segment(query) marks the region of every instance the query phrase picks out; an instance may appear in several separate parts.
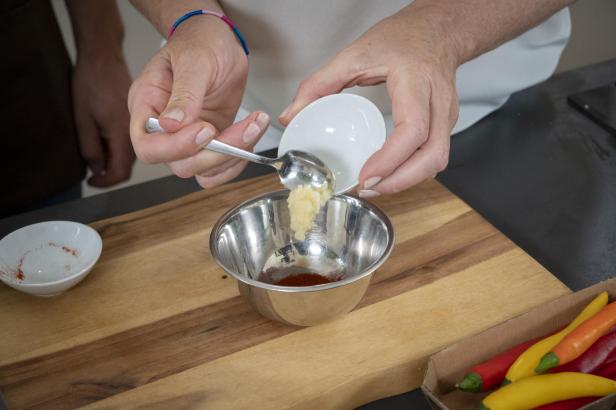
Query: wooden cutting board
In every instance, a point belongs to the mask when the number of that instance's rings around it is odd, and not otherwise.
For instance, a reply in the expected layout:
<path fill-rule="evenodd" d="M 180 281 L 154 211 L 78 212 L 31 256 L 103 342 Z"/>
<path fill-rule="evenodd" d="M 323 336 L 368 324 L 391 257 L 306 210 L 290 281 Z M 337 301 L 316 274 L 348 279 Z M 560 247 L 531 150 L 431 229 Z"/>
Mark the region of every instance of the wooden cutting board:
<path fill-rule="evenodd" d="M 380 398 L 411 390 L 419 385 L 429 354 L 570 291 L 559 281 L 461 201 L 433 180 L 408 191 L 374 201 L 392 219 L 396 232 L 396 245 L 390 258 L 377 273 L 359 308 L 341 319 L 311 328 L 296 328 L 269 321 L 256 314 L 240 299 L 235 282 L 213 263 L 207 246 L 211 226 L 226 210 L 243 200 L 280 187 L 272 175 L 193 194 L 169 203 L 92 224 L 103 236 L 104 252 L 97 266 L 83 282 L 62 296 L 47 299 L 28 296 L 4 286 L 0 287 L 0 387 L 11 410 L 28 408 L 67 409 L 83 406 L 98 409 L 206 409 L 351 408 Z"/>

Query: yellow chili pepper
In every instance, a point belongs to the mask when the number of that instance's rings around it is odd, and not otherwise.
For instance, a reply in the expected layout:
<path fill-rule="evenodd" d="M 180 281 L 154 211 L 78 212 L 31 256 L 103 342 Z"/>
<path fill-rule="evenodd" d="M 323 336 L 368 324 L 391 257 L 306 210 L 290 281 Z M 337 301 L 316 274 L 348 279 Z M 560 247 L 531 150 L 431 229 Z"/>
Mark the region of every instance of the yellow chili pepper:
<path fill-rule="evenodd" d="M 616 381 L 594 375 L 572 372 L 563 372 L 530 377 L 507 385 L 487 396 L 478 407 L 478 410 L 524 410 L 563 400 L 592 396 L 605 396 L 616 392 Z"/>
<path fill-rule="evenodd" d="M 507 372 L 505 378 L 505 384 L 517 381 L 535 375 L 535 369 L 543 356 L 559 343 L 580 324 L 600 311 L 608 303 L 608 292 L 602 292 L 586 306 L 582 312 L 565 328 L 559 332 L 543 339 L 539 341 L 530 347 L 516 359 Z"/>

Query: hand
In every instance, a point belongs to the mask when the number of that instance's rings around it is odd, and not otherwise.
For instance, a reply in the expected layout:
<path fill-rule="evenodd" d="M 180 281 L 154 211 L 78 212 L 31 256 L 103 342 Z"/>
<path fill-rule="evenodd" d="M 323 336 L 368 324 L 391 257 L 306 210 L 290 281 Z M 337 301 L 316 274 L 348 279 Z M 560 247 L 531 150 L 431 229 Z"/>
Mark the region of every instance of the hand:
<path fill-rule="evenodd" d="M 339 92 L 345 88 L 357 85 L 366 86 L 385 82 L 392 102 L 392 112 L 395 129 L 381 149 L 369 158 L 360 173 L 360 196 L 369 197 L 385 193 L 399 192 L 435 175 L 446 167 L 448 161 L 451 131 L 457 119 L 458 103 L 455 88 L 455 71 L 459 63 L 454 39 L 448 35 L 447 23 L 439 9 L 427 7 L 416 8 L 412 5 L 376 24 L 324 67 L 312 74 L 301 83 L 293 102 L 280 117 L 280 121 L 284 126 L 304 107 L 317 98 Z"/>
<path fill-rule="evenodd" d="M 81 153 L 93 175 L 88 180 L 89 184 L 96 187 L 108 187 L 126 180 L 130 178 L 135 156 L 130 144 L 129 131 L 129 115 L 126 105 L 127 95 L 131 80 L 121 49 L 112 53 L 89 56 L 78 56 L 73 77 L 73 92 L 74 112 Z"/>
<path fill-rule="evenodd" d="M 179 27 L 165 46 L 149 62 L 131 88 L 129 95 L 129 108 L 131 115 L 131 138 L 138 158 L 147 163 L 166 162 L 176 175 L 185 178 L 195 176 L 200 185 L 207 188 L 221 184 L 237 176 L 246 165 L 245 161 L 200 149 L 214 137 L 223 142 L 248 150 L 252 149 L 269 124 L 269 117 L 263 112 L 254 112 L 245 119 L 232 125 L 243 95 L 247 77 L 248 63 L 245 54 L 228 26 L 214 16 L 200 16 L 185 22 Z M 159 117 L 161 126 L 166 133 L 146 134 L 144 128 L 148 117 Z"/>

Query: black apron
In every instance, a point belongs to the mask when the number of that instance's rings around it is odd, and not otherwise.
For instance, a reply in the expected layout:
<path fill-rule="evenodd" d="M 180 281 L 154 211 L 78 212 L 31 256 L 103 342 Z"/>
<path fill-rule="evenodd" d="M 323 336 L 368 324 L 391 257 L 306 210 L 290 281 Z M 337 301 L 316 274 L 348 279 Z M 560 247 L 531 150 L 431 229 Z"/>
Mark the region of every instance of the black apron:
<path fill-rule="evenodd" d="M 3 55 L 0 64 L 0 117 L 2 121 L 0 128 L 0 217 L 28 208 L 59 192 L 69 189 L 79 183 L 85 177 L 85 166 L 81 158 L 72 112 L 71 83 L 72 65 L 68 55 L 51 5 L 48 0 L 0 0 L 0 50 Z"/>

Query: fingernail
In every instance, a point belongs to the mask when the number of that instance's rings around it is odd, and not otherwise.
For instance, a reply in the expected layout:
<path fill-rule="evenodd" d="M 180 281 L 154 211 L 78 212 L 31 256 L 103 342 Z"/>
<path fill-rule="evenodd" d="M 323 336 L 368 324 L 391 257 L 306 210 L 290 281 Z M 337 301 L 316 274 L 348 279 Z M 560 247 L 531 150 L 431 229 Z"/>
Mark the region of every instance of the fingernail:
<path fill-rule="evenodd" d="M 359 197 L 362 198 L 369 198 L 379 196 L 380 194 L 379 192 L 372 190 L 360 190 L 359 193 Z"/>
<path fill-rule="evenodd" d="M 369 178 L 364 182 L 364 189 L 367 190 L 368 190 L 378 184 L 382 179 L 381 177 L 377 176 Z"/>
<path fill-rule="evenodd" d="M 201 146 L 209 142 L 214 136 L 214 132 L 211 128 L 207 127 L 205 127 L 196 135 L 195 140 L 196 145 Z"/>
<path fill-rule="evenodd" d="M 292 106 L 288 106 L 288 107 L 284 109 L 282 113 L 280 114 L 280 118 L 284 118 L 285 117 L 289 114 L 291 107 Z"/>
<path fill-rule="evenodd" d="M 245 143 L 250 143 L 256 139 L 260 132 L 260 128 L 257 124 L 253 122 L 248 125 L 243 134 L 243 139 Z"/>
<path fill-rule="evenodd" d="M 163 118 L 171 119 L 177 121 L 181 123 L 184 118 L 185 115 L 183 111 L 177 108 L 174 108 L 167 112 L 163 115 Z"/>
<path fill-rule="evenodd" d="M 256 119 L 256 123 L 258 124 L 260 130 L 264 130 L 268 125 L 270 120 L 269 114 L 262 112 L 261 114 L 260 112 Z"/>

